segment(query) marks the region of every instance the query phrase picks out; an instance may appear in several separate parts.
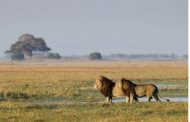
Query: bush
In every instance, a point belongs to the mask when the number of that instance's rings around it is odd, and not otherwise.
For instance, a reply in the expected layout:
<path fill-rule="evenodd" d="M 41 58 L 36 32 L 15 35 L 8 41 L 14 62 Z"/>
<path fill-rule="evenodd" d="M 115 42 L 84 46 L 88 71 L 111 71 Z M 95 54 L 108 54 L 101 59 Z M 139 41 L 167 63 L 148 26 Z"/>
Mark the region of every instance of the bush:
<path fill-rule="evenodd" d="M 97 52 L 93 52 L 95 53 L 91 53 L 89 57 L 90 57 L 91 60 L 101 60 L 102 58 L 102 57 L 101 53 Z"/>
<path fill-rule="evenodd" d="M 24 58 L 24 54 L 22 52 L 19 52 L 14 54 L 11 56 L 12 61 L 13 60 L 23 60 Z"/>
<path fill-rule="evenodd" d="M 60 54 L 56 53 L 48 53 L 48 54 L 47 58 L 52 59 L 60 59 L 61 58 Z"/>

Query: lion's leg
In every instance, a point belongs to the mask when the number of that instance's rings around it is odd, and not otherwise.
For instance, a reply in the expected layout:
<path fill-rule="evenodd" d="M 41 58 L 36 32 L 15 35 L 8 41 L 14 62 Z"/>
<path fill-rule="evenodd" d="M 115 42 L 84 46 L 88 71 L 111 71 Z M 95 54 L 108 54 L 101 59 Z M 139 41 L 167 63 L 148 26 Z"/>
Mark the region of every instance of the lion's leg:
<path fill-rule="evenodd" d="M 130 101 L 130 97 L 128 96 L 126 96 L 126 103 L 129 103 Z"/>
<path fill-rule="evenodd" d="M 112 103 L 112 96 L 109 96 L 109 103 Z"/>
<path fill-rule="evenodd" d="M 152 96 L 147 96 L 148 98 L 148 102 L 151 102 Z"/>
<path fill-rule="evenodd" d="M 130 93 L 130 98 L 129 96 L 130 100 L 130 103 L 132 103 L 134 99 L 134 94 L 132 93 Z"/>
<path fill-rule="evenodd" d="M 106 97 L 106 102 L 109 103 L 110 99 L 109 101 L 109 97 Z"/>
<path fill-rule="evenodd" d="M 153 97 L 152 97 L 154 93 L 154 91 L 149 91 L 146 95 L 148 98 L 148 102 L 150 102 Z"/>
<path fill-rule="evenodd" d="M 133 96 L 133 100 L 137 102 L 138 102 L 138 99 L 136 93 L 134 92 Z"/>
<path fill-rule="evenodd" d="M 151 102 L 151 98 L 148 98 L 148 102 Z"/>
<path fill-rule="evenodd" d="M 158 96 L 156 92 L 153 96 L 157 102 L 160 102 L 161 101 Z"/>
<path fill-rule="evenodd" d="M 134 101 L 138 102 L 138 99 L 136 95 L 134 95 L 134 99 L 133 97 Z"/>
<path fill-rule="evenodd" d="M 106 96 L 106 102 L 108 103 L 112 103 L 112 96 L 108 96 L 107 98 Z"/>

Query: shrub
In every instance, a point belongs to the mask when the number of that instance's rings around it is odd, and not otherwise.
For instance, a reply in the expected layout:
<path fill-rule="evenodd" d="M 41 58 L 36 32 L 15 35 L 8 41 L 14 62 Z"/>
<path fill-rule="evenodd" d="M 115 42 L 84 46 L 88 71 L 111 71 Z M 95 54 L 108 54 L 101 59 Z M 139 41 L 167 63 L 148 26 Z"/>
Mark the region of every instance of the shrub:
<path fill-rule="evenodd" d="M 48 54 L 47 58 L 52 59 L 60 59 L 61 58 L 60 54 L 56 53 L 48 53 Z"/>
<path fill-rule="evenodd" d="M 91 60 L 101 60 L 102 58 L 102 57 L 101 53 L 97 52 L 93 52 L 95 53 L 91 53 L 89 56 Z"/>

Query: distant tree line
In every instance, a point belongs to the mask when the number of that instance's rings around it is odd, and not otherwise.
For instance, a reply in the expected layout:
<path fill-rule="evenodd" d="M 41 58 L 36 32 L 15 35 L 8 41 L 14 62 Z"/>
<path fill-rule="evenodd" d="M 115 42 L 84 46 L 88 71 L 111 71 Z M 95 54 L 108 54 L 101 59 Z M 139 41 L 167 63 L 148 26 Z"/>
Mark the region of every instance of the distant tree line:
<path fill-rule="evenodd" d="M 51 50 L 52 49 L 48 47 L 44 39 L 40 37 L 37 37 L 37 38 L 31 34 L 22 34 L 15 43 L 11 45 L 9 50 L 5 51 L 6 54 L 11 56 L 11 59 L 16 60 L 30 59 L 31 57 L 36 59 L 41 58 L 56 59 L 60 59 L 61 57 L 59 53 L 54 53 L 50 52 Z M 65 57 L 68 59 L 82 59 L 99 60 L 106 59 L 115 60 L 113 59 L 120 60 L 126 60 L 130 59 L 139 60 L 149 60 L 171 59 L 183 58 L 187 59 L 188 58 L 188 54 L 184 55 L 181 57 L 178 56 L 178 55 L 171 53 L 173 54 L 126 54 L 120 53 L 108 55 L 103 55 L 99 52 L 93 52 L 88 55 L 84 56 L 75 56 Z"/>
<path fill-rule="evenodd" d="M 97 52 L 93 52 L 88 55 L 84 55 L 80 56 L 76 55 L 64 57 L 62 58 L 67 60 L 71 59 L 69 60 L 89 60 L 87 59 L 94 60 L 103 60 L 101 59 L 108 60 L 167 60 L 184 59 L 188 59 L 188 54 L 183 55 L 169 54 L 122 54 L 122 53 L 107 55 L 102 55 L 101 53 Z"/>
<path fill-rule="evenodd" d="M 112 54 L 108 56 L 104 56 L 104 58 L 113 59 L 155 59 L 153 60 L 160 59 L 172 59 L 183 58 L 187 58 L 188 56 L 189 55 L 184 55 L 181 57 L 178 56 L 178 55 L 171 53 L 173 54 L 125 54 L 119 53 L 117 54 Z"/>

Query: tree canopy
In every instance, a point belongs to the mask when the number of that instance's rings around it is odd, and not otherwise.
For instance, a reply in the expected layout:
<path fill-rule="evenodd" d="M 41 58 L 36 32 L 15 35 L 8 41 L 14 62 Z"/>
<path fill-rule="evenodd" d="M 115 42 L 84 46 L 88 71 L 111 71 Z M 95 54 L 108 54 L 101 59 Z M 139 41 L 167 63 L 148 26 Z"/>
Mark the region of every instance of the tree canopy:
<path fill-rule="evenodd" d="M 101 53 L 97 52 L 93 52 L 92 54 L 91 52 L 89 56 L 91 60 L 101 60 L 102 58 L 102 57 Z"/>
<path fill-rule="evenodd" d="M 61 59 L 61 58 L 60 54 L 56 53 L 48 53 L 47 58 L 50 59 Z"/>
<path fill-rule="evenodd" d="M 9 53 L 13 55 L 20 53 L 21 53 L 30 57 L 31 56 L 32 56 L 34 52 L 44 52 L 52 50 L 48 47 L 47 46 L 45 40 L 42 38 L 41 37 L 37 38 L 30 34 L 25 34 L 21 35 L 18 39 L 18 41 L 11 45 L 10 50 L 5 51 L 5 53 Z"/>

